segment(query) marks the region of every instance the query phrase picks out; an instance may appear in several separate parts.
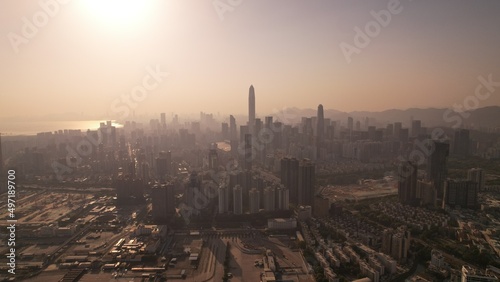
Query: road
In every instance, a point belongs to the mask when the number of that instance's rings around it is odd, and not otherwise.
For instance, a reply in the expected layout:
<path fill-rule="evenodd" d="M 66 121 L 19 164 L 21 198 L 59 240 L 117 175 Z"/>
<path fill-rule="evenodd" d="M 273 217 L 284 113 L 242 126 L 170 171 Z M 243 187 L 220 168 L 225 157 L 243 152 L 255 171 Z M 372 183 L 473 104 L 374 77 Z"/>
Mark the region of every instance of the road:
<path fill-rule="evenodd" d="M 200 260 L 200 264 L 194 274 L 191 281 L 201 282 L 206 281 L 221 281 L 224 271 L 223 263 L 225 258 L 226 246 L 227 241 L 216 238 L 209 238 L 203 251 L 202 256 Z M 220 277 L 220 279 L 216 278 L 213 277 Z"/>

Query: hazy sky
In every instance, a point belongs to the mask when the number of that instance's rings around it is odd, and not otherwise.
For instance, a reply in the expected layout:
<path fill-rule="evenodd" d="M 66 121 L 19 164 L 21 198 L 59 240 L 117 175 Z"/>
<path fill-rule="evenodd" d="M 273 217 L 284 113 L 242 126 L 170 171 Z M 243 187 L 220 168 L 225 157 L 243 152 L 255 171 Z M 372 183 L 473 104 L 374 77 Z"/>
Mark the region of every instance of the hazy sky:
<path fill-rule="evenodd" d="M 15 117 L 34 117 L 70 112 L 102 116 L 116 116 L 125 112 L 120 96 L 131 98 L 131 91 L 147 80 L 150 90 L 126 108 L 140 113 L 196 113 L 200 111 L 225 114 L 247 112 L 248 90 L 251 83 L 255 86 L 257 115 L 263 115 L 285 107 L 315 108 L 321 103 L 328 109 L 346 111 L 417 107 L 450 107 L 454 104 L 462 104 L 467 95 L 472 95 L 479 82 L 478 77 L 492 75 L 494 81 L 500 81 L 500 2 L 496 0 L 482 1 L 421 1 L 401 0 L 397 14 L 392 14 L 390 21 L 371 37 L 367 46 L 355 45 L 356 26 L 364 30 L 367 24 L 373 26 L 374 17 L 370 11 L 387 10 L 389 1 L 334 1 L 204 0 L 153 1 L 139 0 L 64 0 L 65 4 L 53 0 L 29 1 L 0 1 L 0 118 Z M 359 47 L 359 54 L 353 54 L 349 64 L 340 47 L 341 42 Z M 170 73 L 158 84 L 149 78 L 148 67 Z M 500 105 L 500 88 L 488 99 L 479 106 Z M 214 4 L 223 9 L 222 5 L 229 5 L 232 10 L 218 11 Z M 49 3 L 49 16 L 40 3 Z"/>

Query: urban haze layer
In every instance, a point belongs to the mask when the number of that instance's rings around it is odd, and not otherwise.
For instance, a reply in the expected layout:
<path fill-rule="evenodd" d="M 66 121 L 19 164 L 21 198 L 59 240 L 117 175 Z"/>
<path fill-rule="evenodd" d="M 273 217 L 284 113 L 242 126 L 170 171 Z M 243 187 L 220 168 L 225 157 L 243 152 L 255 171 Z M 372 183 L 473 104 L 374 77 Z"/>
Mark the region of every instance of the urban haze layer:
<path fill-rule="evenodd" d="M 256 115 L 256 90 L 250 85 L 248 96 L 248 116 L 237 120 L 234 116 L 220 117 L 201 112 L 198 120 L 183 121 L 176 115 L 163 113 L 147 122 L 130 120 L 102 122 L 97 130 L 77 130 L 69 129 L 39 133 L 34 136 L 3 136 L 1 140 L 2 203 L 2 244 L 2 278 L 32 281 L 107 281 L 114 278 L 124 281 L 169 281 L 179 279 L 197 281 L 498 281 L 500 262 L 500 148 L 498 127 L 478 126 L 489 119 L 488 113 L 498 114 L 498 107 L 482 108 L 467 112 L 442 111 L 461 125 L 437 126 L 427 119 L 433 110 L 415 110 L 399 111 L 402 120 L 385 121 L 382 117 L 352 115 L 336 120 L 320 103 L 314 115 L 300 116 L 301 110 L 287 109 L 261 118 Z"/>
<path fill-rule="evenodd" d="M 216 0 L 0 0 L 0 223 L 0 281 L 124 281 L 222 281 L 243 282 L 302 281 L 335 282 L 500 281 L 500 1 L 326 0 L 322 1 Z"/>

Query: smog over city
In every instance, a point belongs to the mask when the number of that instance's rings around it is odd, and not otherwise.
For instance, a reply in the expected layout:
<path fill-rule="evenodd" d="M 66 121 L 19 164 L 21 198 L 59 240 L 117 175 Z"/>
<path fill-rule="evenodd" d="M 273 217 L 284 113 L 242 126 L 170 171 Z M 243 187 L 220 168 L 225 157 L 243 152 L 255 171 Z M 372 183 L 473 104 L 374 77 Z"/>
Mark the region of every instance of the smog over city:
<path fill-rule="evenodd" d="M 0 281 L 295 281 L 339 282 L 344 281 L 500 281 L 500 55 L 500 2 L 494 0 L 474 1 L 351 0 L 311 1 L 218 0 L 198 1 L 164 0 L 30 0 L 0 2 L 0 186 Z"/>

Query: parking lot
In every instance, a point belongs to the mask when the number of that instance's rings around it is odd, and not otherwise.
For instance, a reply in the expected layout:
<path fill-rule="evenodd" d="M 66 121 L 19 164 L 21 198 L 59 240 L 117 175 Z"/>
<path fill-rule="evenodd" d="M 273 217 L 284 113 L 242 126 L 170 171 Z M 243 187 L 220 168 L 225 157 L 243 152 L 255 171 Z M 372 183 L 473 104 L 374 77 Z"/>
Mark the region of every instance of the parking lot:
<path fill-rule="evenodd" d="M 310 275 L 306 274 L 304 263 L 299 252 L 289 248 L 289 238 L 271 238 L 257 230 L 240 229 L 242 230 L 210 230 L 199 232 L 193 232 L 189 234 L 181 233 L 173 235 L 171 242 L 165 250 L 164 254 L 158 260 L 158 265 L 165 267 L 164 277 L 171 280 L 184 278 L 188 281 L 222 281 L 224 274 L 224 263 L 228 246 L 230 250 L 229 267 L 228 271 L 232 274 L 229 281 L 249 281 L 253 282 L 261 280 L 261 275 L 264 271 L 264 258 L 265 250 L 269 249 L 274 253 L 276 262 L 280 270 L 277 275 L 288 281 L 310 281 Z M 80 281 L 103 281 L 107 280 L 124 281 L 142 281 L 145 273 L 120 270 L 99 270 L 85 273 Z M 110 232 L 96 232 L 92 230 L 82 237 L 86 244 L 96 244 L 100 241 L 109 241 L 118 235 Z M 66 271 L 55 269 L 51 272 L 44 272 L 33 281 L 39 281 L 51 277 L 62 277 Z M 193 252 L 199 254 L 197 261 L 191 260 Z M 72 251 L 85 245 L 74 245 Z"/>

